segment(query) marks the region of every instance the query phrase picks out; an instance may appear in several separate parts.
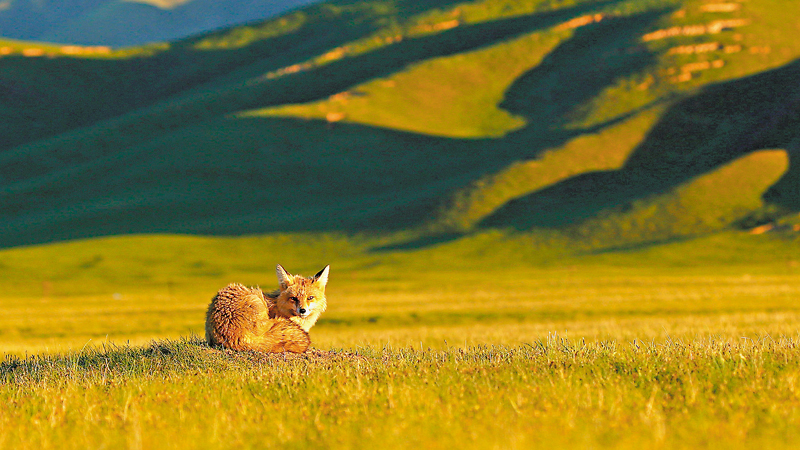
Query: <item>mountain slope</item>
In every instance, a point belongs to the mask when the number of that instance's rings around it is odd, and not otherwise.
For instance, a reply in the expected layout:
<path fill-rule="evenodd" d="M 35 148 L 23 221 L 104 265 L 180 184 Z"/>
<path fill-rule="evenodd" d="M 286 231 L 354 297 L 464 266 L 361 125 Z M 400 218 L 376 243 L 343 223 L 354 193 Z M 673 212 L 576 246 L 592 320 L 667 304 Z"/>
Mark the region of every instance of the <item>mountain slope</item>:
<path fill-rule="evenodd" d="M 790 36 L 800 23 L 775 12 L 786 0 L 751 0 L 725 11 L 708 11 L 705 2 L 688 0 L 547 2 L 502 0 L 397 2 L 333 2 L 310 7 L 281 18 L 173 43 L 92 57 L 0 58 L 0 66 L 13 69 L 2 81 L 5 149 L 0 155 L 0 245 L 9 246 L 121 233 L 177 232 L 225 235 L 290 231 L 391 233 L 399 243 L 424 245 L 436 236 L 458 236 L 497 227 L 548 241 L 556 234 L 584 248 L 654 242 L 692 235 L 683 224 L 703 223 L 702 233 L 774 219 L 800 210 L 798 155 L 800 104 L 800 44 Z M 676 219 L 678 207 L 649 207 L 675 195 L 709 207 L 683 208 L 687 217 Z M 54 97 L 50 109 L 34 103 L 19 107 L 32 89 Z M 736 186 L 737 176 L 714 176 L 733 163 L 738 174 L 754 167 L 749 184 Z M 617 239 L 603 239 L 608 229 L 631 229 L 626 223 L 649 224 Z M 64 68 L 70 88 L 66 94 L 47 82 Z M 780 156 L 746 156 L 761 149 L 784 149 Z M 733 191 L 730 201 L 716 202 Z"/>
<path fill-rule="evenodd" d="M 232 72 L 255 65 L 258 71 L 271 70 L 306 59 L 348 40 L 361 38 L 373 28 L 380 17 L 368 5 L 340 11 L 332 11 L 314 6 L 309 12 L 297 12 L 281 19 L 238 28 L 230 31 L 166 44 L 112 51 L 103 47 L 56 46 L 12 41 L 0 41 L 2 75 L 0 83 L 0 149 L 9 148 L 32 140 L 41 139 L 129 112 L 154 106 L 172 97 L 226 77 Z M 232 84 L 242 83 L 247 78 L 233 75 Z M 320 29 L 335 30 L 335 33 L 316 33 Z M 223 112 L 235 110 L 237 105 L 228 105 Z M 219 114 L 220 110 L 215 109 L 201 114 Z M 180 125 L 192 119 L 180 118 Z M 361 21 L 352 20 L 356 15 Z"/>

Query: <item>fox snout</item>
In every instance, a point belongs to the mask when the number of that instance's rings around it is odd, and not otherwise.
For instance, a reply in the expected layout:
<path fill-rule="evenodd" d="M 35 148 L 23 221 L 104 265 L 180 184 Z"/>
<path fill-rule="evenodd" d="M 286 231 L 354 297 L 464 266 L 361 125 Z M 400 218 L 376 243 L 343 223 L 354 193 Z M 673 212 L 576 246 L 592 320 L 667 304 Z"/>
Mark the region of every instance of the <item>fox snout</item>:
<path fill-rule="evenodd" d="M 297 314 L 302 317 L 306 317 L 311 313 L 312 309 L 310 305 L 308 306 L 299 306 L 297 309 Z"/>
<path fill-rule="evenodd" d="M 311 314 L 313 309 L 312 304 L 305 301 L 300 300 L 296 300 L 297 297 L 292 297 L 293 304 L 290 311 L 292 316 L 299 316 L 302 318 L 304 318 Z"/>

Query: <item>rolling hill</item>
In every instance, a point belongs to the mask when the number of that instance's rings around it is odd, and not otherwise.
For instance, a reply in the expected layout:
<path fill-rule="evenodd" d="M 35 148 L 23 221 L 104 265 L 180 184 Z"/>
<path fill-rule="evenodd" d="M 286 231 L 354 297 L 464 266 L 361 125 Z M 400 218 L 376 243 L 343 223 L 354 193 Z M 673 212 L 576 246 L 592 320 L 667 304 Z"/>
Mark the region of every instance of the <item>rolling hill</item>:
<path fill-rule="evenodd" d="M 231 0 L 63 0 L 56 1 L 6 0 L 0 3 L 0 36 L 14 39 L 56 42 L 68 44 L 122 46 L 138 45 L 150 42 L 174 40 L 198 33 L 268 18 L 294 8 L 312 3 L 317 0 L 285 0 L 262 2 Z"/>
<path fill-rule="evenodd" d="M 800 68 L 799 18 L 780 12 L 793 6 L 789 0 L 757 0 L 716 3 L 700 0 L 599 1 L 489 0 L 333 1 L 307 7 L 275 19 L 151 46 L 105 51 L 90 47 L 58 47 L 15 41 L 0 43 L 0 209 L 0 246 L 9 247 L 107 235 L 153 233 L 228 235 L 297 232 L 384 235 L 383 249 L 409 249 L 493 231 L 529 237 L 537 246 L 555 242 L 581 249 L 615 248 L 691 238 L 734 227 L 746 228 L 774 221 L 796 222 L 800 204 Z"/>

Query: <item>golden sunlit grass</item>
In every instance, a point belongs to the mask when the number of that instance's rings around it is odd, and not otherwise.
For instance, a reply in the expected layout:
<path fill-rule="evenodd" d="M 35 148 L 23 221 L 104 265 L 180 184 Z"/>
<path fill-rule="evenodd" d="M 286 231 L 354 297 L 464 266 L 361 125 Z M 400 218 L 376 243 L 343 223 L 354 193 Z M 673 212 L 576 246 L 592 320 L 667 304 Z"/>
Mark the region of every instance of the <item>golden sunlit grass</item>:
<path fill-rule="evenodd" d="M 216 291 L 232 281 L 270 289 L 276 286 L 274 264 L 281 263 L 294 272 L 309 274 L 324 264 L 332 264 L 328 310 L 311 333 L 315 347 L 323 349 L 361 345 L 423 345 L 427 346 L 497 344 L 517 345 L 544 337 L 552 331 L 586 339 L 660 339 L 668 335 L 690 336 L 723 333 L 727 338 L 742 333 L 791 334 L 800 291 L 797 240 L 794 233 L 754 236 L 735 231 L 694 240 L 619 252 L 569 253 L 563 248 L 537 247 L 531 237 L 486 233 L 413 251 L 375 251 L 383 241 L 376 238 L 348 238 L 332 235 L 282 235 L 234 238 L 210 238 L 179 236 L 136 236 L 99 239 L 2 251 L 4 297 L 0 298 L 0 351 L 19 354 L 90 347 L 104 342 L 143 343 L 151 339 L 203 335 L 204 310 Z"/>
<path fill-rule="evenodd" d="M 699 448 L 723 445 L 727 448 L 790 448 L 797 443 L 800 366 L 797 338 L 722 339 L 716 338 L 654 342 L 572 341 L 553 335 L 522 346 L 447 347 L 443 349 L 368 347 L 300 355 L 263 355 L 210 350 L 196 341 L 163 341 L 144 347 L 109 348 L 54 357 L 8 360 L 0 366 L 0 399 L 12 407 L 0 414 L 4 445 L 16 447 L 179 447 L 183 448 L 236 447 L 351 447 L 409 448 L 418 447 L 587 448 Z"/>
<path fill-rule="evenodd" d="M 0 402 L 11 407 L 0 410 L 0 443 L 17 448 L 222 448 L 264 447 L 499 448 L 791 448 L 800 443 L 798 334 L 800 279 L 795 240 L 789 235 L 754 236 L 730 233 L 634 251 L 548 258 L 548 252 L 530 254 L 509 237 L 478 236 L 413 252 L 385 253 L 365 251 L 369 241 L 347 240 L 321 236 L 296 240 L 296 252 L 329 255 L 332 266 L 328 310 L 311 333 L 315 350 L 302 355 L 265 355 L 213 350 L 202 343 L 204 309 L 216 289 L 233 280 L 270 287 L 276 284 L 263 256 L 284 254 L 291 270 L 317 267 L 317 260 L 302 264 L 286 252 L 287 236 L 217 239 L 162 236 L 117 238 L 4 251 L 7 273 L 45 259 L 57 264 L 42 272 L 43 282 L 23 273 L 5 285 L 33 284 L 32 289 L 1 299 L 0 346 L 7 355 L 0 367 Z M 95 282 L 91 295 L 79 291 Z"/>

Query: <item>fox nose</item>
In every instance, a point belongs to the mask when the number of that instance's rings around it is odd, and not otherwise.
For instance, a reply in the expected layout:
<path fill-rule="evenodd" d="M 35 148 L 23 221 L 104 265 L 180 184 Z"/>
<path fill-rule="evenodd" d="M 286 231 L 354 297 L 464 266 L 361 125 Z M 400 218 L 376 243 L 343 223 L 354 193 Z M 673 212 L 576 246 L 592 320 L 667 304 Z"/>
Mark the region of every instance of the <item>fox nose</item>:
<path fill-rule="evenodd" d="M 307 313 L 307 309 L 302 307 L 298 309 L 299 314 L 304 315 Z"/>

